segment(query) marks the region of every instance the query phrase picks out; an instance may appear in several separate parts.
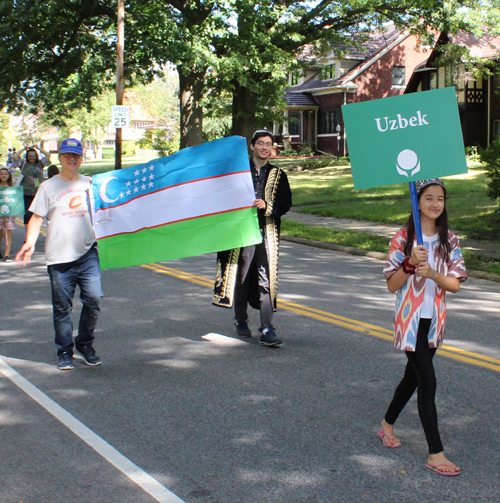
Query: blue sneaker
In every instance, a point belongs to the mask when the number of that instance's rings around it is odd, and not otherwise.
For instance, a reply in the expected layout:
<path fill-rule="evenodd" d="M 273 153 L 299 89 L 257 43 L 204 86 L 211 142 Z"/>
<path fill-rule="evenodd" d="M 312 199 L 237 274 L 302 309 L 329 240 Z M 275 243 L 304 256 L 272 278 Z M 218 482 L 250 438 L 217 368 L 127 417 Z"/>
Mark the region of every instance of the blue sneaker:
<path fill-rule="evenodd" d="M 102 364 L 101 360 L 96 354 L 92 344 L 87 345 L 76 345 L 77 351 L 82 354 L 85 364 L 91 366 L 97 366 Z"/>
<path fill-rule="evenodd" d="M 282 344 L 282 340 L 279 339 L 276 335 L 276 334 L 272 328 L 267 328 L 262 331 L 262 334 L 259 340 L 259 344 L 265 346 L 271 347 L 278 346 Z"/>
<path fill-rule="evenodd" d="M 74 369 L 73 356 L 71 353 L 62 353 L 59 357 L 58 369 L 61 370 L 70 370 Z"/>
<path fill-rule="evenodd" d="M 245 337 L 251 337 L 252 334 L 248 326 L 248 324 L 247 320 L 243 321 L 237 321 L 235 322 L 237 334 L 240 336 Z"/>

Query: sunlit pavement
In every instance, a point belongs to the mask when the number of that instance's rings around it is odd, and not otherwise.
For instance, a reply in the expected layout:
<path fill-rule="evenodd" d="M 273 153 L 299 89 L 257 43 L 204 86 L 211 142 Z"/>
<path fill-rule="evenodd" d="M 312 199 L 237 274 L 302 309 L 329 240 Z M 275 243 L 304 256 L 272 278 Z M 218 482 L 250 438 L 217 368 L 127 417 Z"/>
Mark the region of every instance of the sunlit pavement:
<path fill-rule="evenodd" d="M 500 313 L 500 284 L 470 278 L 458 294 L 448 296 L 447 346 L 451 347 L 436 358 L 440 428 L 447 454 L 462 468 L 462 475 L 449 480 L 425 469 L 426 445 L 414 397 L 396 425 L 404 446 L 399 449 L 385 449 L 377 436 L 378 425 L 404 367 L 404 353 L 393 349 L 390 340 L 394 298 L 386 289 L 380 261 L 285 243 L 280 248 L 280 308 L 275 317 L 278 336 L 286 341 L 280 349 L 262 348 L 257 343 L 258 314 L 251 311 L 250 324 L 255 336 L 248 340 L 235 337 L 231 311 L 211 306 L 211 285 L 215 267 L 214 254 L 152 266 L 103 271 L 104 300 L 95 343 L 104 365 L 91 369 L 78 359 L 72 372 L 59 372 L 53 337 L 49 282 L 42 254 L 43 237 L 32 264 L 26 268 L 0 262 L 2 321 L 0 328 L 0 353 L 5 363 L 81 424 L 139 470 L 135 475 L 95 451 L 92 437 L 86 441 L 19 388 L 11 379 L 0 373 L 0 427 L 1 433 L 0 484 L 3 502 L 146 502 L 169 501 L 235 503 L 454 502 L 497 502 L 500 486 L 496 472 L 500 450 L 498 430 L 500 347 L 498 332 Z M 150 476 L 169 492 L 152 494 L 139 484 Z M 24 238 L 22 227 L 14 231 L 14 250 L 18 250 Z M 76 294 L 74 319 L 76 327 L 79 298 Z"/>

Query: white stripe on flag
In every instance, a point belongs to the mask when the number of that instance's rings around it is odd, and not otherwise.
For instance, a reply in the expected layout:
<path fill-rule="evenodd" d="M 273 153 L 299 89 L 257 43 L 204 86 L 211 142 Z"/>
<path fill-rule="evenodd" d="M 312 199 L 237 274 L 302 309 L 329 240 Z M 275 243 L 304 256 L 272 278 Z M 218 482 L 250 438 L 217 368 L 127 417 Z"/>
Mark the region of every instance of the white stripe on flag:
<path fill-rule="evenodd" d="M 174 222 L 253 206 L 255 198 L 250 172 L 248 171 L 183 184 L 143 196 L 117 207 L 103 210 L 98 210 L 95 215 L 95 231 L 98 239 L 118 234 L 135 232 L 142 229 L 154 227 Z"/>

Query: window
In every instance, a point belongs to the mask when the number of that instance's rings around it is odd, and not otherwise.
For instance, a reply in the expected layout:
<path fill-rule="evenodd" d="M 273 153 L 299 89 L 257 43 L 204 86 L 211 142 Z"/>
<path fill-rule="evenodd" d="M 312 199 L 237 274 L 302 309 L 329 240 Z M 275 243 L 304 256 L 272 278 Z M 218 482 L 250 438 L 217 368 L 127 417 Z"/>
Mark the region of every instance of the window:
<path fill-rule="evenodd" d="M 292 136 L 298 136 L 300 133 L 299 116 L 300 118 L 299 112 L 289 112 L 288 117 L 288 127 L 289 135 Z"/>
<path fill-rule="evenodd" d="M 338 110 L 331 110 L 329 111 L 320 111 L 319 115 L 318 134 L 337 134 L 336 127 L 338 123 Z"/>
<path fill-rule="evenodd" d="M 394 66 L 393 69 L 392 84 L 395 85 L 404 86 L 405 84 L 405 67 L 403 66 Z"/>
<path fill-rule="evenodd" d="M 493 93 L 498 96 L 499 94 L 500 96 L 500 69 L 497 69 L 494 74 L 493 77 Z"/>
<path fill-rule="evenodd" d="M 446 66 L 445 69 L 445 87 L 450 87 L 454 86 L 457 87 L 458 85 L 458 67 L 456 66 Z"/>
<path fill-rule="evenodd" d="M 430 90 L 437 89 L 437 72 L 435 71 L 429 73 L 429 88 Z"/>
<path fill-rule="evenodd" d="M 494 120 L 493 123 L 493 130 L 492 132 L 493 140 L 496 140 L 500 138 L 500 120 Z"/>
<path fill-rule="evenodd" d="M 295 86 L 299 84 L 299 75 L 297 72 L 293 72 L 291 75 L 291 86 Z"/>
<path fill-rule="evenodd" d="M 331 64 L 324 67 L 323 66 L 322 73 L 322 80 L 326 80 L 335 79 L 336 73 L 336 66 L 335 64 Z"/>

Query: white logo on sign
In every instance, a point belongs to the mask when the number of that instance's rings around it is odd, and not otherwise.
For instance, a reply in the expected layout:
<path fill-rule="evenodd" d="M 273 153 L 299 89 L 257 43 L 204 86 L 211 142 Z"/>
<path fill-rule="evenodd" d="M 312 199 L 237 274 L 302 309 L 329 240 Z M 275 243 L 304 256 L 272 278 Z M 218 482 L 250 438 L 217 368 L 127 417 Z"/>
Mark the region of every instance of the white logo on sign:
<path fill-rule="evenodd" d="M 420 171 L 420 162 L 416 153 L 410 149 L 406 149 L 401 151 L 397 158 L 396 167 L 399 174 L 405 176 L 409 178 L 408 172 L 412 171 L 411 172 L 411 177 Z"/>
<path fill-rule="evenodd" d="M 5 205 L 3 205 L 0 207 L 0 211 L 2 214 L 6 214 L 10 213 L 10 209 L 9 206 Z"/>

